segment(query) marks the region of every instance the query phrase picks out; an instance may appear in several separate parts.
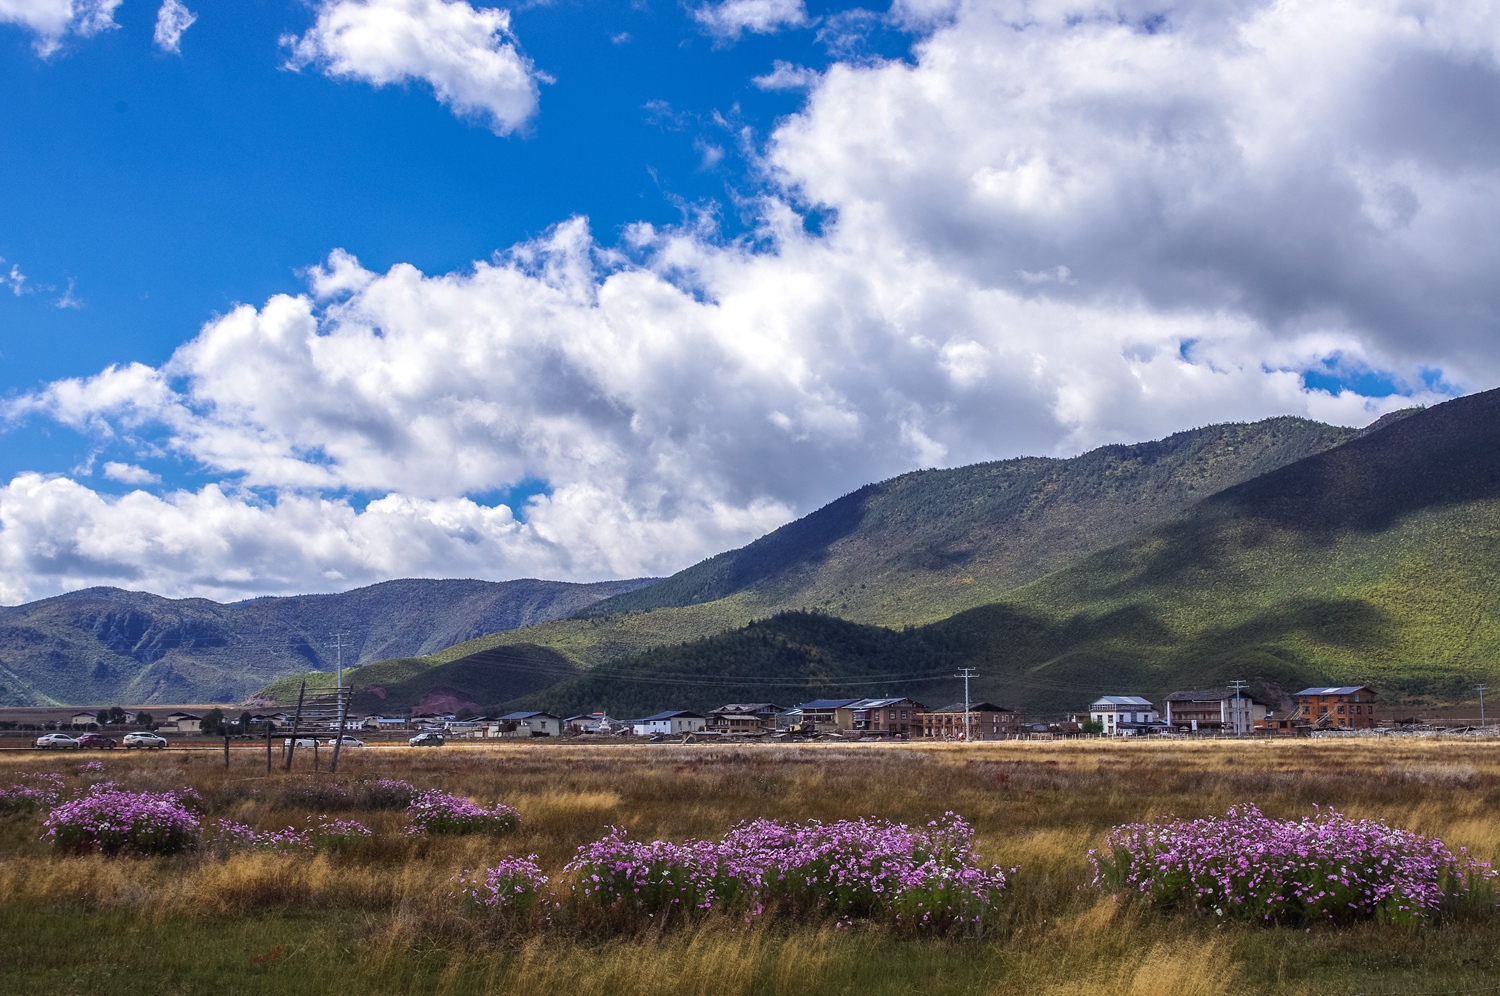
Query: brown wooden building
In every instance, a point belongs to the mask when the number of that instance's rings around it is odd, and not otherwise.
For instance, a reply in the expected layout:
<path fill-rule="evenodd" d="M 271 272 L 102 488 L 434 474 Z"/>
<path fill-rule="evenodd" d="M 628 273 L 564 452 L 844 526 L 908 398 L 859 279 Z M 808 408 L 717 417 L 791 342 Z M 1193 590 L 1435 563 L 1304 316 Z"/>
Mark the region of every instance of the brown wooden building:
<path fill-rule="evenodd" d="M 1372 728 L 1376 726 L 1376 693 L 1367 686 L 1342 686 L 1322 688 L 1316 687 L 1305 689 L 1295 694 L 1299 718 L 1317 728 Z"/>
<path fill-rule="evenodd" d="M 775 729 L 775 716 L 783 710 L 781 706 L 770 703 L 732 703 L 710 711 L 707 717 L 707 730 L 728 733 L 758 733 Z"/>
<path fill-rule="evenodd" d="M 858 732 L 892 735 L 920 736 L 922 731 L 920 716 L 927 711 L 927 706 L 908 698 L 881 698 L 858 700 L 850 706 L 853 717 L 853 729 Z"/>
<path fill-rule="evenodd" d="M 1013 710 L 985 702 L 969 704 L 969 730 L 971 740 L 997 740 L 1016 736 L 1023 731 L 1020 715 Z M 965 728 L 965 705 L 960 702 L 924 713 L 922 717 L 923 736 L 932 739 L 962 740 Z"/>

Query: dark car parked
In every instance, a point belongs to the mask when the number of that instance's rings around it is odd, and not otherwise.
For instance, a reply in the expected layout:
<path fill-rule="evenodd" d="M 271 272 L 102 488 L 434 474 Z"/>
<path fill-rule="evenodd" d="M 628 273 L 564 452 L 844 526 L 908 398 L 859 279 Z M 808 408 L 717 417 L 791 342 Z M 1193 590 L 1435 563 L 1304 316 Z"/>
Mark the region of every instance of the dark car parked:
<path fill-rule="evenodd" d="M 88 733 L 78 738 L 79 746 L 85 749 L 114 749 L 118 743 L 112 738 L 96 733 Z"/>
<path fill-rule="evenodd" d="M 445 746 L 445 739 L 443 734 L 435 732 L 424 732 L 408 739 L 409 746 Z"/>

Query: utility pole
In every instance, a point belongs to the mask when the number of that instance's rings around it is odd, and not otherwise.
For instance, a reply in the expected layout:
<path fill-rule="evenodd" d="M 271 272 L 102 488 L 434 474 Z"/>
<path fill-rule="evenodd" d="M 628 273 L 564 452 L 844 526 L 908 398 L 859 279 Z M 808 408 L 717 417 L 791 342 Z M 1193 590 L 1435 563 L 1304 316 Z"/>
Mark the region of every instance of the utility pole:
<path fill-rule="evenodd" d="M 304 679 L 301 684 L 298 702 L 294 716 L 291 733 L 286 756 L 286 771 L 291 772 L 294 753 L 297 743 L 297 739 L 306 687 L 306 680 Z"/>
<path fill-rule="evenodd" d="M 337 729 L 330 766 L 330 774 L 336 773 L 340 750 L 347 717 L 347 705 L 348 701 L 342 681 L 342 633 L 336 634 L 337 662 L 336 703 L 338 711 Z"/>
<path fill-rule="evenodd" d="M 964 723 L 965 743 L 969 742 L 971 738 L 970 705 L 970 694 L 969 685 L 970 679 L 978 676 L 976 669 L 965 667 L 955 676 L 963 678 L 965 683 L 965 700 Z"/>
<path fill-rule="evenodd" d="M 1481 682 L 1477 687 L 1479 694 L 1481 729 L 1485 727 L 1484 695 L 1487 685 Z"/>
<path fill-rule="evenodd" d="M 1244 732 L 1241 727 L 1240 708 L 1241 697 L 1240 693 L 1247 684 L 1246 681 L 1236 680 L 1231 682 L 1231 686 L 1235 692 L 1234 721 L 1236 735 L 1240 735 Z"/>

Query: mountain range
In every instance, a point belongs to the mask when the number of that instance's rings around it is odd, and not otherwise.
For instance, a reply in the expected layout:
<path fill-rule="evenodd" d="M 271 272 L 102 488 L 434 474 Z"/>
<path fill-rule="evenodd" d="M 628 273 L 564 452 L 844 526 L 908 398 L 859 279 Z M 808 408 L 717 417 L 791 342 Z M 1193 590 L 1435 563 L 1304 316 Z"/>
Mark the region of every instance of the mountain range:
<path fill-rule="evenodd" d="M 1267 702 L 1309 683 L 1372 683 L 1405 704 L 1461 700 L 1475 682 L 1499 674 L 1500 617 L 1495 598 L 1500 549 L 1500 390 L 1391 414 L 1359 432 L 1292 417 L 1197 428 L 1148 443 L 1108 446 L 1068 459 L 1028 458 L 914 473 L 866 486 L 739 549 L 720 554 L 662 580 L 558 587 L 554 601 L 496 624 L 435 586 L 425 604 L 414 590 L 390 589 L 379 627 L 364 636 L 348 675 L 360 705 L 372 709 L 529 707 L 633 715 L 668 707 L 705 708 L 733 700 L 793 702 L 819 695 L 908 694 L 935 706 L 961 697 L 958 668 L 978 669 L 973 695 L 1036 713 L 1078 708 L 1100 692 L 1158 693 L 1243 679 Z M 186 660 L 227 689 L 256 686 L 242 676 L 284 677 L 263 690 L 277 700 L 294 699 L 300 673 L 317 665 L 309 685 L 332 684 L 326 648 L 312 638 L 313 612 L 304 624 L 308 666 L 251 672 L 227 658 L 185 654 L 168 665 L 185 676 L 178 686 L 143 685 L 163 676 L 138 665 L 134 689 L 197 688 L 181 697 L 208 697 Z M 391 582 L 395 585 L 484 585 L 480 582 Z M 317 622 L 323 644 L 341 624 Z"/>
<path fill-rule="evenodd" d="M 0 610 L 0 705 L 96 704 L 236 701 L 281 676 L 334 669 L 341 655 L 346 666 L 424 654 L 482 634 L 565 617 L 601 599 L 649 585 L 654 579 L 577 584 L 532 580 L 507 581 L 398 579 L 338 594 L 268 597 L 226 604 L 203 599 L 170 599 L 148 593 L 105 587 L 87 589 Z"/>

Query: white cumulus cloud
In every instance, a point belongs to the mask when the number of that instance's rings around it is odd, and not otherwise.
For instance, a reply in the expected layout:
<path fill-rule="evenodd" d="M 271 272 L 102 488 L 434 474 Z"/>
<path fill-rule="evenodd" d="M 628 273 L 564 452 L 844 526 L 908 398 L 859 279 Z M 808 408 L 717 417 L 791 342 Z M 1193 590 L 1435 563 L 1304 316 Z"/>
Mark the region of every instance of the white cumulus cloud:
<path fill-rule="evenodd" d="M 197 21 L 197 15 L 191 11 L 179 0 L 164 0 L 158 11 L 153 37 L 155 45 L 164 52 L 179 53 L 182 34 Z"/>
<path fill-rule="evenodd" d="M 35 35 L 33 47 L 38 54 L 44 57 L 54 54 L 68 36 L 89 37 L 117 26 L 113 19 L 114 12 L 123 0 L 0 0 L 0 23 L 17 24 L 29 30 Z"/>
<path fill-rule="evenodd" d="M 106 478 L 122 483 L 136 485 L 159 483 L 161 479 L 158 475 L 142 467 L 126 463 L 110 461 L 103 464 L 103 473 Z"/>
<path fill-rule="evenodd" d="M 707 4 L 692 11 L 692 16 L 709 34 L 725 40 L 736 40 L 745 32 L 769 34 L 787 27 L 802 27 L 810 23 L 804 0 L 721 0 L 721 2 Z"/>
<path fill-rule="evenodd" d="M 51 418 L 120 447 L 139 437 L 223 482 L 193 491 L 109 496 L 67 478 L 19 474 L 0 494 L 0 597 L 14 599 L 110 581 L 178 593 L 320 591 L 400 574 L 592 578 L 666 572 L 738 543 L 859 485 L 911 469 L 1157 437 L 1191 425 L 1288 413 L 1356 425 L 1400 406 L 1500 383 L 1500 244 L 1500 142 L 1489 139 L 1484 98 L 1499 91 L 1500 18 L 1491 7 L 1346 0 L 1330 5 L 1223 4 L 1183 10 L 1061 1 L 924 5 L 931 28 L 908 61 L 832 65 L 763 150 L 767 180 L 754 239 L 727 242 L 700 228 L 631 227 L 619 245 L 599 244 L 581 218 L 461 271 L 429 274 L 404 264 L 376 273 L 340 251 L 309 274 L 309 288 L 215 317 L 159 368 L 135 363 L 60 382 L 4 404 L 8 420 Z M 1376 397 L 1309 389 L 1304 375 L 1329 371 L 1391 384 Z M 547 490 L 522 504 L 502 496 L 539 480 Z"/>
<path fill-rule="evenodd" d="M 359 80 L 380 87 L 419 79 L 431 85 L 438 99 L 459 115 L 483 118 L 497 134 L 507 134 L 522 125 L 536 112 L 538 101 L 537 75 L 529 59 L 523 55 L 510 28 L 510 15 L 506 10 L 472 6 L 462 0 L 320 0 L 314 25 L 304 34 L 281 39 L 290 49 L 289 69 L 317 65 L 330 77 Z"/>
<path fill-rule="evenodd" d="M 752 78 L 753 85 L 765 90 L 802 90 L 809 89 L 816 84 L 821 76 L 817 71 L 778 59 L 774 61 L 772 72 Z"/>

